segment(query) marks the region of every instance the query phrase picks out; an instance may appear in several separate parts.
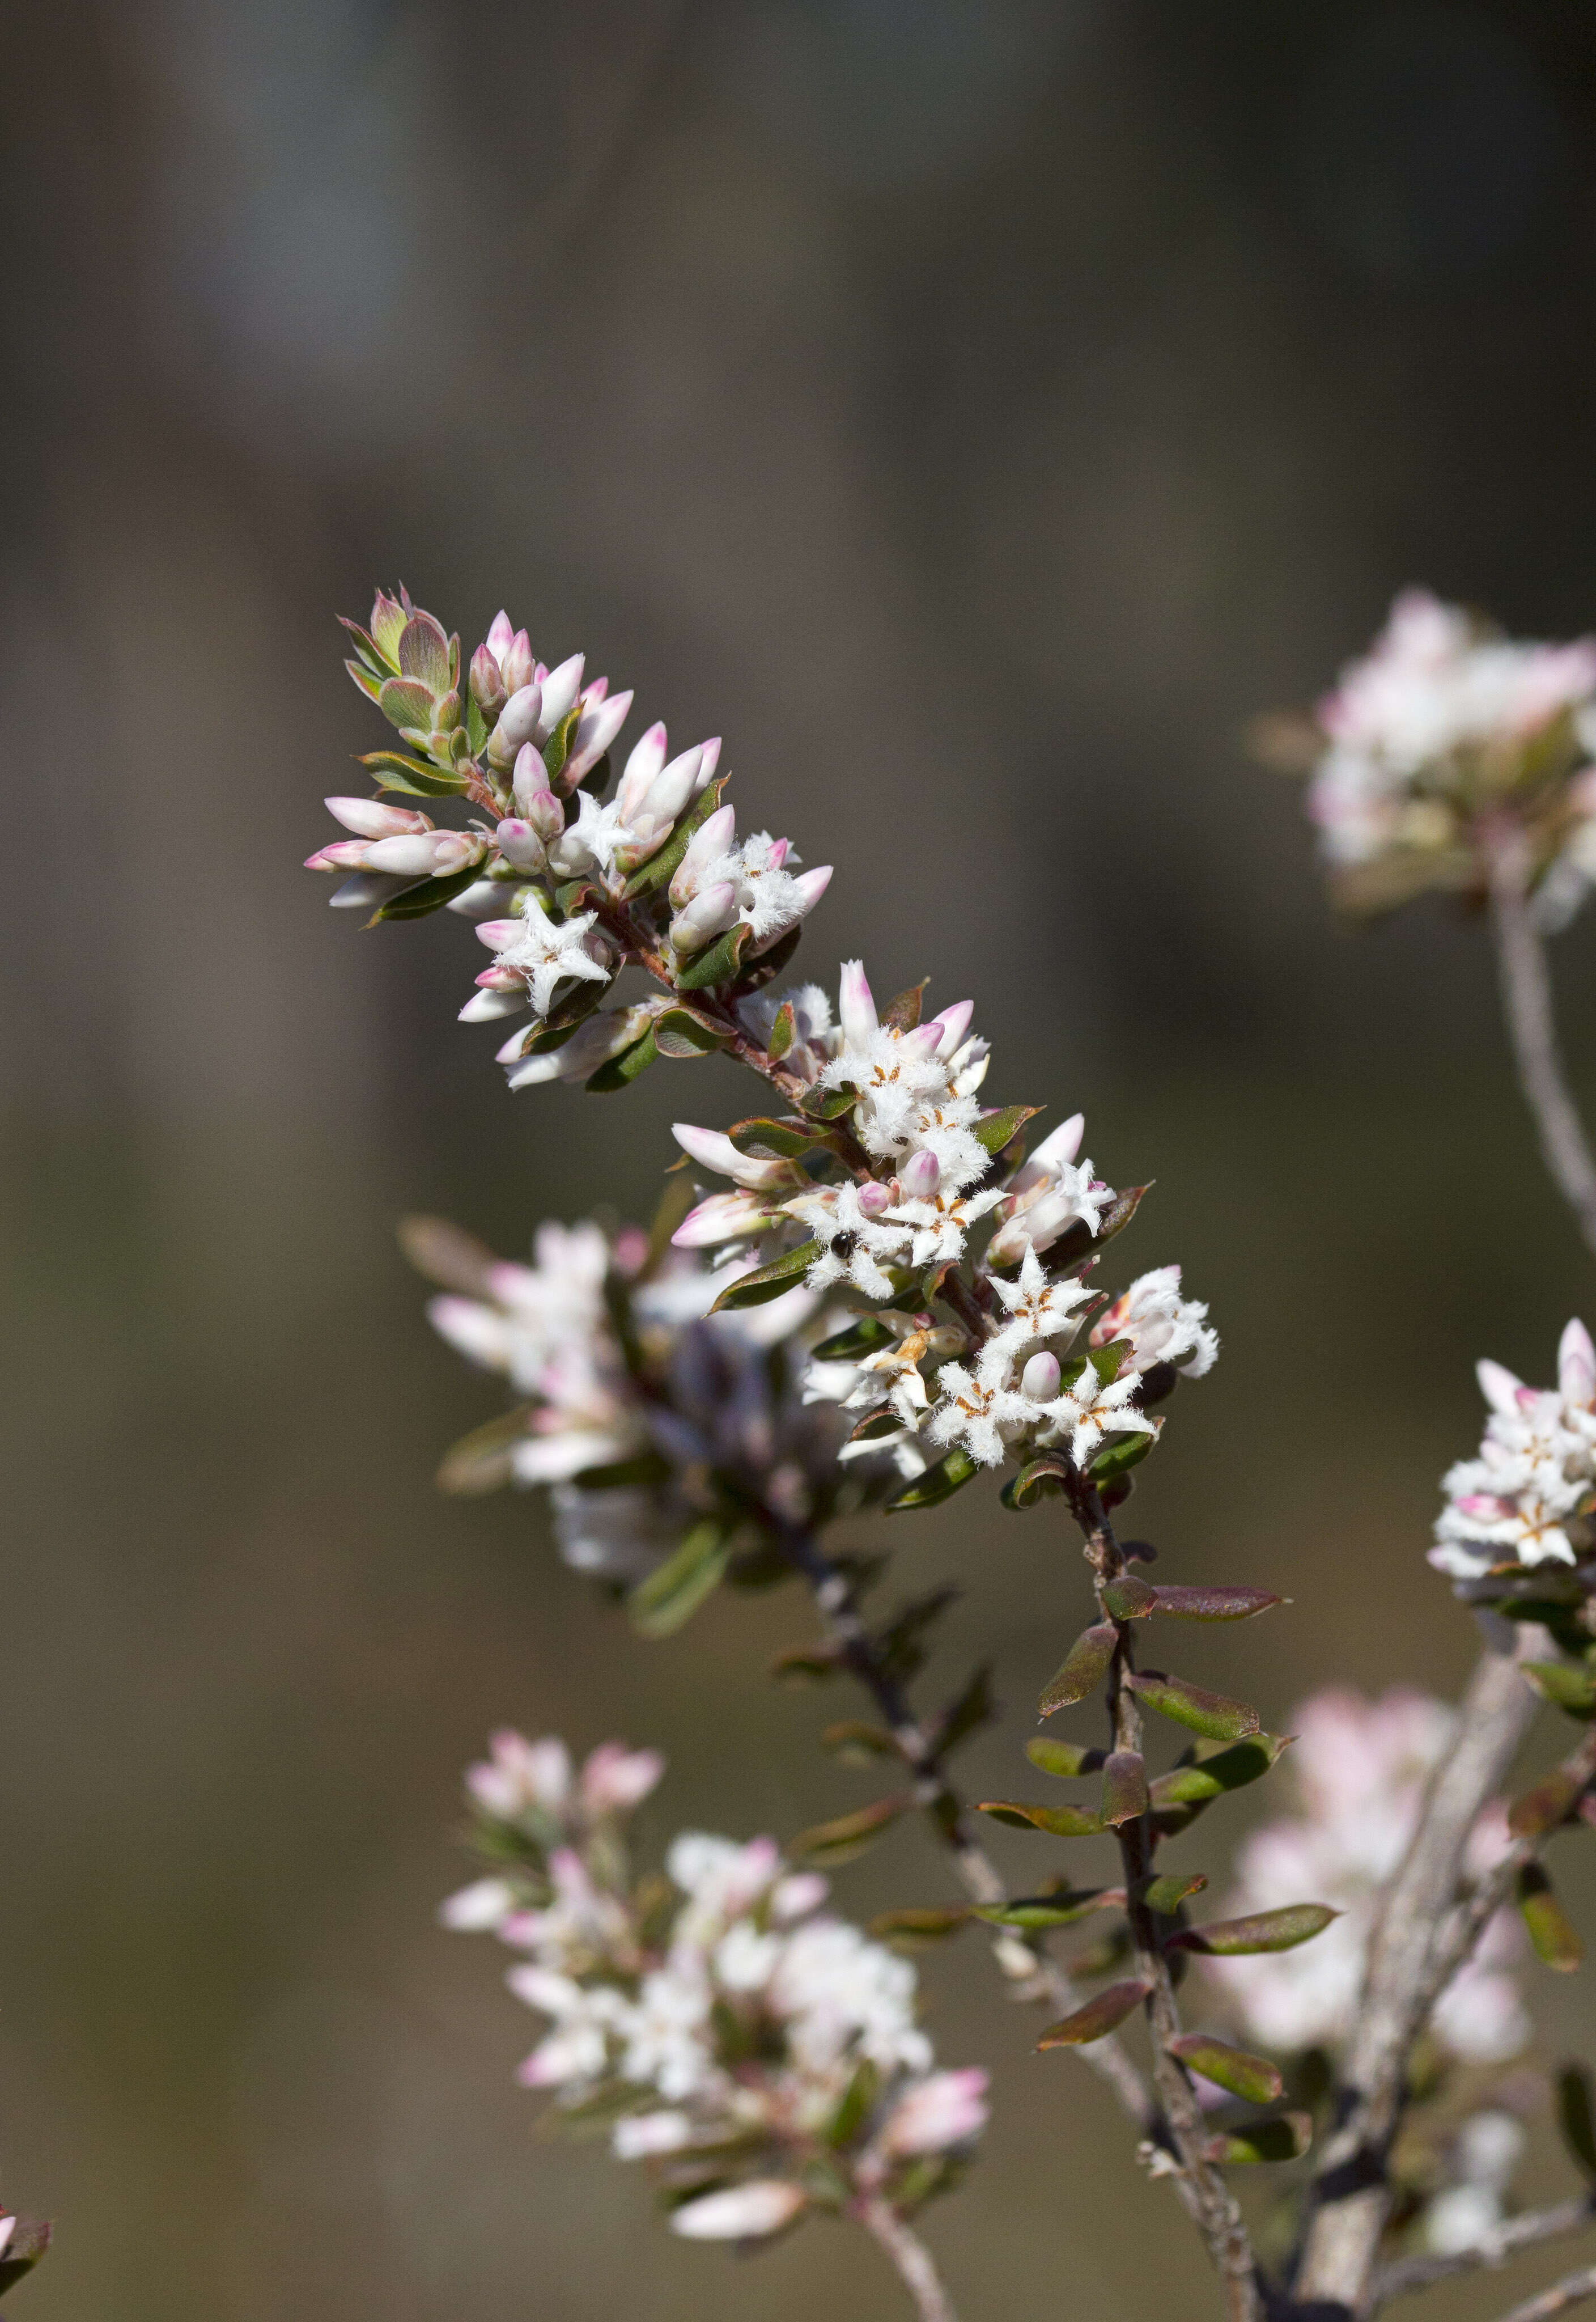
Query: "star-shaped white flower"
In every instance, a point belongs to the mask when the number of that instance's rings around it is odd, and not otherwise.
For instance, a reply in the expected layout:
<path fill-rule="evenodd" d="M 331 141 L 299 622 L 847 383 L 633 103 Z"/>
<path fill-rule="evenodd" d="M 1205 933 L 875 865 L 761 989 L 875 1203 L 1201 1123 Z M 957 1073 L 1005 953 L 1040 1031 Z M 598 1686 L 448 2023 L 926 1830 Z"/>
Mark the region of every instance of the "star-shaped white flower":
<path fill-rule="evenodd" d="M 1046 1406 L 1046 1413 L 1068 1439 L 1070 1456 L 1078 1467 L 1084 1467 L 1108 1434 L 1135 1431 L 1156 1436 L 1160 1424 L 1133 1407 L 1132 1401 L 1140 1382 L 1133 1371 L 1105 1385 L 1093 1364 L 1088 1361 L 1072 1386 Z"/>
<path fill-rule="evenodd" d="M 999 1276 L 991 1277 L 992 1287 L 1009 1317 L 996 1332 L 994 1342 L 1015 1352 L 1025 1347 L 1074 1331 L 1081 1309 L 1092 1294 L 1078 1278 L 1068 1276 L 1053 1279 L 1047 1275 L 1034 1248 L 1027 1247 L 1017 1277 L 1011 1281 Z"/>
<path fill-rule="evenodd" d="M 523 975 L 528 983 L 535 1013 L 547 1015 L 557 986 L 567 978 L 607 983 L 610 970 L 597 955 L 604 938 L 591 936 L 597 915 L 590 910 L 557 923 L 550 919 L 534 891 L 528 891 L 522 916 L 496 955 L 496 964 Z"/>

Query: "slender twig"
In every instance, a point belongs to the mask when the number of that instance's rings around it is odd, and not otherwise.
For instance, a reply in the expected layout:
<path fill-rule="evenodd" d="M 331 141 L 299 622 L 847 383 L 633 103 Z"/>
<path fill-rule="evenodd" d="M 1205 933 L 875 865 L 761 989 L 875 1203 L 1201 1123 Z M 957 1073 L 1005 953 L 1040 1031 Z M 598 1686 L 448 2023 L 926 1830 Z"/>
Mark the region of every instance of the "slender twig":
<path fill-rule="evenodd" d="M 1500 2322 L 1547 2322 L 1596 2294 L 1596 2264 L 1569 2275 L 1536 2296 L 1516 2306 L 1500 2318 Z"/>
<path fill-rule="evenodd" d="M 935 1737 L 916 1715 L 903 1687 L 889 1669 L 853 1604 L 849 1577 L 828 1559 L 812 1535 L 796 1528 L 777 1529 L 785 1554 L 810 1585 L 823 1624 L 846 1666 L 874 1700 L 915 1779 L 915 1796 L 940 1842 L 947 1848 L 960 1882 L 973 1903 L 986 1907 L 1007 1900 L 1007 1884 L 970 1826 L 968 1806 L 951 1778 Z M 1112 2088 L 1125 2111 L 1145 2137 L 1158 2135 L 1160 2111 L 1123 2044 L 1111 2036 L 1080 2052 L 1084 2061 Z M 1079 1997 L 1063 1968 L 1039 1947 L 1006 1942 L 1000 1937 L 992 1947 L 999 1968 L 1012 1984 L 1028 1986 L 1061 2016 L 1079 2004 Z"/>
<path fill-rule="evenodd" d="M 1392 2199 L 1385 2166 L 1401 2110 L 1406 2061 L 1435 2001 L 1437 1969 L 1469 1836 L 1483 1805 L 1496 1793 L 1537 1705 L 1511 1653 L 1487 1647 L 1461 1706 L 1458 1743 L 1433 1777 L 1413 1842 L 1386 1894 L 1371 1947 L 1363 1992 L 1337 2092 L 1336 2125 L 1324 2144 L 1309 2198 L 1309 2214 L 1294 2289 L 1305 2308 L 1351 2316 L 1366 2312 L 1368 2284 Z"/>
<path fill-rule="evenodd" d="M 1117 1828 L 1136 1972 L 1151 1988 L 1145 2004 L 1153 2053 L 1153 2073 L 1191 2213 L 1222 2282 L 1230 2322 L 1263 2322 L 1265 2308 L 1251 2242 L 1238 2206 L 1222 2175 L 1206 2157 L 1207 2131 L 1190 2079 L 1172 2048 L 1181 2025 L 1165 1954 L 1144 1894 L 1155 1851 L 1151 1818 L 1146 1811 Z M 1099 1495 L 1078 1475 L 1065 1487 L 1071 1508 L 1083 1538 L 1103 1620 L 1112 1620 L 1117 1637 L 1108 1678 L 1108 1710 L 1113 1749 L 1142 1755 L 1142 1723 L 1135 1694 L 1125 1682 L 1134 1665 L 1130 1624 L 1115 1619 L 1102 1602 L 1103 1587 L 1124 1570 L 1124 1559 Z"/>
<path fill-rule="evenodd" d="M 1596 2224 L 1596 2194 L 1586 2194 L 1540 2211 L 1529 2213 L 1504 2221 L 1480 2244 L 1460 2251 L 1423 2254 L 1394 2263 L 1374 2277 L 1370 2298 L 1370 2312 L 1375 2312 L 1393 2299 L 1422 2290 L 1462 2273 L 1499 2266 L 1516 2253 Z"/>
<path fill-rule="evenodd" d="M 1550 976 L 1543 937 L 1533 919 L 1528 898 L 1528 852 L 1521 833 L 1512 829 L 1500 836 L 1491 846 L 1491 900 L 1504 1012 L 1522 1091 L 1533 1117 L 1546 1167 L 1573 1212 L 1587 1246 L 1596 1253 L 1596 1164 L 1567 1084 L 1555 1028 Z"/>
<path fill-rule="evenodd" d="M 920 2322 L 957 2322 L 953 2308 L 926 2244 L 882 2196 L 868 2195 L 853 2206 L 853 2213 L 886 2253 L 913 2300 Z"/>

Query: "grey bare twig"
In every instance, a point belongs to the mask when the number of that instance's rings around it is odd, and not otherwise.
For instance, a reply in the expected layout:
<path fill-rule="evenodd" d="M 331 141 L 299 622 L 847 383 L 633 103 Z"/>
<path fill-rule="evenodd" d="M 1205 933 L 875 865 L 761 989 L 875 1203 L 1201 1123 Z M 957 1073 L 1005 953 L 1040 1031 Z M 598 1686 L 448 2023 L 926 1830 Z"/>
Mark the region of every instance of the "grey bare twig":
<path fill-rule="evenodd" d="M 1500 2322 L 1548 2322 L 1596 2294 L 1596 2264 L 1569 2275 L 1528 2300 L 1517 2305 L 1500 2318 Z"/>
<path fill-rule="evenodd" d="M 1467 2272 L 1498 2267 L 1520 2252 L 1578 2231 L 1596 2222 L 1596 2195 L 1585 2195 L 1504 2221 L 1482 2244 L 1461 2251 L 1418 2255 L 1389 2265 L 1375 2277 L 1370 2299 L 1370 2312 L 1376 2312 L 1389 2301 Z"/>
<path fill-rule="evenodd" d="M 1531 912 L 1528 891 L 1528 850 L 1520 831 L 1506 833 L 1491 849 L 1491 900 L 1504 1012 L 1521 1088 L 1533 1118 L 1546 1167 L 1575 1218 L 1587 1247 L 1596 1254 L 1596 1163 L 1567 1084 L 1556 1033 L 1549 970 L 1544 940 Z"/>

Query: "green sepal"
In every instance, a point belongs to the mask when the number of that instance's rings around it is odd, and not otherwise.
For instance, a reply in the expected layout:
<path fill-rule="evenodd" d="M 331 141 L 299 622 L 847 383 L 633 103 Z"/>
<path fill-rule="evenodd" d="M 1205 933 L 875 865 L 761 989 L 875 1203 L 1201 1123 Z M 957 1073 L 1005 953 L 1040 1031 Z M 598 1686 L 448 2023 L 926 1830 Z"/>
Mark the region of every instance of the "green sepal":
<path fill-rule="evenodd" d="M 1555 1892 L 1548 1876 L 1541 1865 L 1534 1861 L 1525 1864 L 1518 1873 L 1515 1890 L 1518 1907 L 1537 1953 L 1545 1964 L 1559 1972 L 1574 1972 L 1582 1961 L 1583 1949 L 1581 1938 Z"/>
<path fill-rule="evenodd" d="M 459 796 L 466 787 L 463 776 L 443 772 L 418 760 L 396 752 L 378 751 L 360 755 L 359 762 L 379 777 L 379 789 L 425 797 Z"/>
<path fill-rule="evenodd" d="M 721 1517 L 707 1517 L 694 1524 L 667 1560 L 632 1589 L 626 1602 L 633 1624 L 639 1633 L 652 1640 L 664 1637 L 681 1628 L 720 1583 L 729 1559 L 733 1529 Z"/>
<path fill-rule="evenodd" d="M 1284 2087 L 1280 2071 L 1273 2063 L 1201 2033 L 1180 2035 L 1168 2042 L 1168 2051 L 1190 2070 L 1245 2101 L 1261 2105 L 1278 2101 Z"/>
<path fill-rule="evenodd" d="M 1138 1698 L 1163 1715 L 1207 1738 L 1237 1742 L 1259 1732 L 1258 1713 L 1248 1705 L 1199 1687 L 1182 1679 L 1156 1672 L 1129 1673 L 1125 1680 Z"/>
<path fill-rule="evenodd" d="M 1277 2163 L 1299 2159 L 1309 2150 L 1312 2135 L 1311 2115 L 1295 2111 L 1249 2125 L 1245 2128 L 1209 2138 L 1204 2147 L 1204 2158 L 1212 2164 L 1231 2165 Z"/>
<path fill-rule="evenodd" d="M 1075 1641 L 1064 1660 L 1038 1699 L 1038 1715 L 1045 1718 L 1062 1707 L 1076 1705 L 1094 1692 L 1106 1678 L 1117 1641 L 1117 1632 L 1110 1622 L 1091 1625 Z"/>
<path fill-rule="evenodd" d="M 905 1794 L 889 1796 L 853 1812 L 810 1827 L 792 1840 L 787 1851 L 791 1858 L 813 1867 L 839 1865 L 864 1853 L 914 1803 L 911 1796 Z"/>
<path fill-rule="evenodd" d="M 1152 1985 L 1139 1977 L 1108 1987 L 1067 2016 L 1048 2028 L 1036 2043 L 1038 2051 L 1088 2044 L 1107 2035 L 1142 2005 L 1152 1990 Z"/>
<path fill-rule="evenodd" d="M 564 717 L 550 736 L 543 749 L 542 754 L 546 773 L 552 787 L 561 773 L 570 754 L 570 740 L 580 717 L 582 706 L 579 699 Z"/>
<path fill-rule="evenodd" d="M 836 2150 L 852 2143 L 872 2112 L 880 2091 L 880 2073 L 873 2061 L 865 2057 L 856 2068 L 846 2089 L 824 2132 L 826 2141 Z"/>
<path fill-rule="evenodd" d="M 418 886 L 409 887 L 376 909 L 367 924 L 425 916 L 440 909 L 481 878 L 481 866 L 475 864 L 443 878 L 427 878 Z"/>
<path fill-rule="evenodd" d="M 884 1504 L 884 1513 L 902 1513 L 940 1504 L 968 1483 L 979 1472 L 978 1465 L 962 1448 L 955 1447 L 929 1468 L 898 1490 Z"/>
<path fill-rule="evenodd" d="M 820 1252 L 819 1241 L 812 1239 L 766 1265 L 738 1276 L 723 1290 L 708 1312 L 712 1313 L 765 1303 L 781 1295 L 801 1279 Z"/>
<path fill-rule="evenodd" d="M 1241 1956 L 1287 1951 L 1315 1937 L 1342 1914 L 1327 1905 L 1301 1904 L 1181 1930 L 1170 1937 L 1166 1948 L 1187 1950 L 1213 1956 Z"/>
<path fill-rule="evenodd" d="M 978 1810 L 1011 1827 L 1022 1829 L 1031 1828 L 1054 1837 L 1085 1837 L 1101 1835 L 1105 1827 L 1101 1813 L 1071 1805 L 1055 1807 L 1017 1801 L 980 1801 Z"/>
<path fill-rule="evenodd" d="M 707 786 L 661 849 L 630 876 L 621 892 L 625 902 L 664 887 L 674 875 L 693 836 L 719 805 L 728 776 L 720 776 Z"/>

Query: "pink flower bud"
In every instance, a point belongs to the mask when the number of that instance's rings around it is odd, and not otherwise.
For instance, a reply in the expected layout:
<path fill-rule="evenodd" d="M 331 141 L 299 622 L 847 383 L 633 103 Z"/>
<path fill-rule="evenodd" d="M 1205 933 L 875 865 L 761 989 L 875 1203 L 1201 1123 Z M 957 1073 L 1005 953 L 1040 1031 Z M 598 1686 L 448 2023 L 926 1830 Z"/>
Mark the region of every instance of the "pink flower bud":
<path fill-rule="evenodd" d="M 524 799 L 518 793 L 517 801 L 525 818 L 540 838 L 548 846 L 560 837 L 565 827 L 564 806 L 550 789 L 544 786 L 529 791 Z"/>
<path fill-rule="evenodd" d="M 347 829 L 366 839 L 378 839 L 426 831 L 433 827 L 432 820 L 424 812 L 399 808 L 376 799 L 347 797 L 329 797 L 324 802 L 332 816 Z"/>
<path fill-rule="evenodd" d="M 937 1054 L 950 1057 L 967 1036 L 974 1008 L 973 1001 L 965 1001 L 953 1005 L 929 1020 L 941 1028 Z"/>
<path fill-rule="evenodd" d="M 506 771 L 515 763 L 518 751 L 536 738 L 542 709 L 542 693 L 536 683 L 529 683 L 509 696 L 488 744 L 488 761 L 498 771 Z"/>
<path fill-rule="evenodd" d="M 667 730 L 663 722 L 657 722 L 645 732 L 630 752 L 616 795 L 616 803 L 623 822 L 633 824 L 645 806 L 651 788 L 666 763 Z"/>
<path fill-rule="evenodd" d="M 512 818 L 498 822 L 495 835 L 497 846 L 503 858 L 516 868 L 536 873 L 545 868 L 547 860 L 546 848 L 528 820 Z"/>
<path fill-rule="evenodd" d="M 863 1184 L 859 1191 L 859 1207 L 867 1218 L 875 1219 L 884 1214 L 893 1204 L 892 1195 L 888 1186 L 871 1180 Z"/>
<path fill-rule="evenodd" d="M 1560 1340 L 1558 1367 L 1559 1390 L 1568 1402 L 1581 1408 L 1589 1408 L 1596 1394 L 1596 1351 L 1585 1325 L 1576 1319 L 1567 1324 Z"/>
<path fill-rule="evenodd" d="M 856 1048 L 866 1047 L 879 1026 L 872 995 L 861 961 L 843 962 L 840 978 L 839 1016 L 845 1045 Z"/>
<path fill-rule="evenodd" d="M 515 992 L 524 996 L 526 989 L 524 977 L 515 971 L 495 964 L 479 974 L 473 981 L 481 989 L 500 993 Z"/>
<path fill-rule="evenodd" d="M 594 703 L 589 697 L 572 736 L 573 748 L 558 777 L 561 792 L 569 796 L 584 776 L 602 758 L 620 731 L 630 710 L 633 696 L 628 692 Z"/>
<path fill-rule="evenodd" d="M 306 859 L 305 868 L 319 871 L 360 870 L 368 867 L 369 844 L 362 839 L 331 843 Z"/>
<path fill-rule="evenodd" d="M 1061 1367 L 1055 1356 L 1044 1350 L 1032 1356 L 1023 1368 L 1020 1383 L 1021 1393 L 1032 1402 L 1045 1403 L 1058 1395 L 1061 1379 Z"/>
<path fill-rule="evenodd" d="M 806 2206 L 807 2196 L 799 2186 L 783 2179 L 753 2180 L 694 2199 L 675 2209 L 670 2217 L 671 2230 L 685 2237 L 720 2240 L 752 2239 L 768 2235 L 789 2225 Z"/>
<path fill-rule="evenodd" d="M 828 888 L 833 876 L 833 866 L 824 865 L 799 874 L 794 882 L 795 892 L 801 915 L 806 915 L 814 909 Z"/>
<path fill-rule="evenodd" d="M 670 923 L 670 942 L 679 954 L 698 951 L 731 924 L 738 914 L 737 891 L 727 882 L 716 882 L 703 889 Z"/>
<path fill-rule="evenodd" d="M 926 1200 L 935 1193 L 941 1178 L 940 1166 L 934 1153 L 923 1148 L 911 1154 L 899 1171 L 899 1180 L 905 1197 L 911 1200 Z"/>
<path fill-rule="evenodd" d="M 539 739 L 546 740 L 568 715 L 581 695 L 585 656 L 578 654 L 550 670 L 542 682 L 543 706 Z"/>
<path fill-rule="evenodd" d="M 906 2156 L 945 2151 L 977 2135 L 986 2125 L 989 2111 L 984 2098 L 989 2077 L 982 2069 L 935 2072 L 909 2089 L 892 2110 L 881 2132 L 880 2144 L 894 2155 Z"/>
<path fill-rule="evenodd" d="M 389 838 L 374 843 L 366 852 L 366 868 L 399 876 L 446 875 L 461 865 L 465 835 L 450 831 L 433 832 Z"/>
<path fill-rule="evenodd" d="M 673 1124 L 672 1134 L 689 1156 L 707 1168 L 732 1178 L 734 1183 L 751 1190 L 783 1189 L 791 1190 L 808 1184 L 797 1164 L 780 1158 L 762 1158 L 743 1154 L 727 1135 L 689 1123 Z"/>
<path fill-rule="evenodd" d="M 500 655 L 500 664 L 506 692 L 511 695 L 535 681 L 536 664 L 526 630 L 523 629 L 515 634 L 505 653 Z"/>
<path fill-rule="evenodd" d="M 707 740 L 701 745 L 702 754 L 697 775 L 695 794 L 701 795 L 715 777 L 722 747 L 722 737 L 716 736 Z"/>
<path fill-rule="evenodd" d="M 652 1750 L 628 1751 L 622 1742 L 611 1742 L 597 1745 L 585 1762 L 579 1781 L 583 1803 L 590 1812 L 618 1814 L 630 1811 L 652 1791 L 664 1772 L 664 1760 Z"/>
<path fill-rule="evenodd" d="M 761 1230 L 775 1214 L 765 1201 L 751 1191 L 710 1195 L 690 1211 L 671 1237 L 674 1246 L 684 1248 L 710 1248 Z"/>
<path fill-rule="evenodd" d="M 529 993 L 524 978 L 512 977 L 513 990 L 495 987 L 478 991 L 459 1012 L 458 1020 L 469 1023 L 490 1022 L 524 1012 L 528 1004 Z"/>
<path fill-rule="evenodd" d="M 514 636 L 514 628 L 506 611 L 501 608 L 491 623 L 486 637 L 486 648 L 492 655 L 497 664 L 501 665 Z"/>
<path fill-rule="evenodd" d="M 508 699 L 498 661 L 485 643 L 472 654 L 468 679 L 470 691 L 486 720 L 491 723 Z"/>
<path fill-rule="evenodd" d="M 679 909 L 691 900 L 707 866 L 731 850 L 735 837 L 735 809 L 727 804 L 709 815 L 690 839 L 669 890 L 670 900 Z"/>

